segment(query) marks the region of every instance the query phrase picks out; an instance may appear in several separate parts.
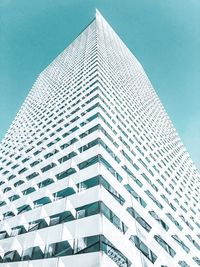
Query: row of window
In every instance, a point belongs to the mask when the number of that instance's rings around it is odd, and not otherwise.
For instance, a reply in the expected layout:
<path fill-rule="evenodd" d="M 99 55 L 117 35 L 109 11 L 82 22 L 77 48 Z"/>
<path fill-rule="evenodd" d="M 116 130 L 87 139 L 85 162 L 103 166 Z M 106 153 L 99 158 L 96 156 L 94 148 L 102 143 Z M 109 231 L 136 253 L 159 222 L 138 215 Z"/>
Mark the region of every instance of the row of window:
<path fill-rule="evenodd" d="M 3 257 L 0 256 L 0 263 L 13 262 L 24 261 L 28 261 L 42 259 L 46 259 L 56 257 L 60 257 L 80 254 L 93 252 L 102 251 L 108 255 L 119 267 L 127 267 L 131 266 L 131 262 L 119 251 L 102 235 L 97 235 L 93 236 L 85 237 L 82 238 L 74 239 L 52 243 L 48 245 L 44 246 L 39 246 L 28 248 L 24 250 L 20 253 L 16 250 L 9 251 L 5 253 Z"/>
<path fill-rule="evenodd" d="M 57 192 L 53 193 L 53 197 L 52 199 L 52 195 L 46 196 L 42 198 L 38 199 L 33 202 L 33 208 L 38 208 L 36 207 L 42 206 L 62 198 L 64 198 L 73 194 L 80 191 L 81 190 L 86 189 L 92 186 L 95 186 L 99 184 L 102 184 L 109 193 L 121 204 L 123 204 L 125 200 L 124 199 L 103 177 L 99 175 L 94 178 L 89 179 L 83 182 L 76 184 L 75 188 L 71 187 L 68 187 Z M 30 210 L 32 209 L 32 205 L 30 204 L 25 204 L 17 208 L 17 214 L 16 214 L 12 211 L 8 211 L 2 215 L 5 220 L 14 216 Z M 98 162 L 98 155 L 87 161 L 82 162 L 80 166 L 81 168 L 85 168 Z M 61 173 L 57 176 L 57 180 L 65 178 L 72 174 L 74 169 L 71 168 Z M 32 192 L 36 189 L 32 187 L 28 189 L 27 194 Z"/>
<path fill-rule="evenodd" d="M 102 213 L 107 219 L 119 229 L 122 233 L 126 232 L 128 228 L 104 203 L 100 201 L 101 202 L 96 202 L 85 205 L 71 210 L 67 210 L 50 216 L 49 217 L 41 218 L 23 225 L 19 225 L 16 227 L 11 228 L 10 230 L 5 231 L 5 230 L 0 232 L 0 239 L 3 239 L 30 232 L 45 228 L 56 225 L 75 220 Z"/>

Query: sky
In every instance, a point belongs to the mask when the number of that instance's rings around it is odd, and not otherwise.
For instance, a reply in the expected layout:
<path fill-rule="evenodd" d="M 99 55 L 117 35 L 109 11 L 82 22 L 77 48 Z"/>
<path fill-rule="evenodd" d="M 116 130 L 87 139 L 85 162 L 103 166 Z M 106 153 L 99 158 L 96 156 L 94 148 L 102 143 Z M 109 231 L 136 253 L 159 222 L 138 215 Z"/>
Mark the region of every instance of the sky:
<path fill-rule="evenodd" d="M 0 140 L 2 139 L 32 86 L 37 76 L 58 54 L 64 50 L 95 16 L 95 8 L 98 9 L 141 63 L 144 68 L 181 138 L 197 167 L 200 171 L 200 15 L 200 0 L 194 0 L 98 0 L 36 0 L 32 1 L 22 0 L 0 0 Z"/>

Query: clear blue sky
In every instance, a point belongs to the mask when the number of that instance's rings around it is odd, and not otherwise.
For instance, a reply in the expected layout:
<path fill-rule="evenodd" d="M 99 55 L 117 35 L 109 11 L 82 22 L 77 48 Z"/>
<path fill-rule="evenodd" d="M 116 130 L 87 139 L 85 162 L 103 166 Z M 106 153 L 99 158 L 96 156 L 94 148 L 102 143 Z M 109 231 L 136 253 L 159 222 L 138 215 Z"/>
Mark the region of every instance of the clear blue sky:
<path fill-rule="evenodd" d="M 29 91 L 38 74 L 70 43 L 93 18 L 97 7 L 103 15 L 142 64 L 159 96 L 187 148 L 198 168 L 200 169 L 200 15 L 200 0 L 98 0 L 36 0 L 32 1 L 22 0 L 0 0 L 0 138 L 1 140 Z"/>

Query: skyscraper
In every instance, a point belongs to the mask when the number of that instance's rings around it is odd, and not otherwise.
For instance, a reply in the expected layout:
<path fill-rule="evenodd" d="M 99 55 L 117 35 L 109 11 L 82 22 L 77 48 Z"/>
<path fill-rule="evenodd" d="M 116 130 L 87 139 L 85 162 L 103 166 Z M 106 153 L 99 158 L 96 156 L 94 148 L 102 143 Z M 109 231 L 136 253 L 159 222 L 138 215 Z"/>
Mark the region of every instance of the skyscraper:
<path fill-rule="evenodd" d="M 95 18 L 79 36 L 40 74 L 2 142 L 0 148 L 0 266 L 53 266 L 86 267 L 105 266 L 112 267 L 169 266 L 200 266 L 199 252 L 200 246 L 199 200 L 200 176 L 197 171 L 141 65 L 97 10 Z"/>

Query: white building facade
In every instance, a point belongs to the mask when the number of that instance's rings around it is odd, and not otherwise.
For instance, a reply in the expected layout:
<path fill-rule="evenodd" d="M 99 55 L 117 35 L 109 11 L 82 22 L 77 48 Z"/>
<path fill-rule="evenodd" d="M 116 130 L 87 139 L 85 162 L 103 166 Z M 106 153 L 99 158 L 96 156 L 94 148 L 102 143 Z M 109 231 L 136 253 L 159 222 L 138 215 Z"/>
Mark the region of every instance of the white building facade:
<path fill-rule="evenodd" d="M 200 266 L 200 206 L 200 177 L 194 165 L 144 71 L 140 64 L 97 10 L 95 19 L 87 27 L 39 76 L 7 133 L 0 146 L 0 266 L 10 266 L 95 267 L 99 266 L 116 267 L 176 266 L 189 267 Z"/>

